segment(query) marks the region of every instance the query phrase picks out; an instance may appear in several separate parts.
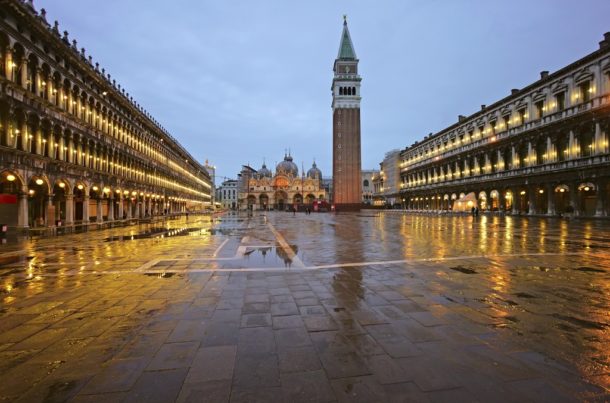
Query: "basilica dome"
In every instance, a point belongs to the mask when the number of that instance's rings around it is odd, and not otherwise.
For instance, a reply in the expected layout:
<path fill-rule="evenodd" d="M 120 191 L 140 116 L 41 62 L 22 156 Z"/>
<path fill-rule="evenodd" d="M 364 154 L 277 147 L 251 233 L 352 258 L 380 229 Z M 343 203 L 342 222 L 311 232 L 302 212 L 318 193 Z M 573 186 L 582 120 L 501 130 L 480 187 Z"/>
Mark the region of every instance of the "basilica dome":
<path fill-rule="evenodd" d="M 284 156 L 284 160 L 277 164 L 276 169 L 276 174 L 283 174 L 295 176 L 298 176 L 298 166 L 294 163 L 292 158 L 290 154 Z"/>
<path fill-rule="evenodd" d="M 271 178 L 272 176 L 272 172 L 267 168 L 265 163 L 264 162 L 261 168 L 258 172 L 259 175 L 262 179 L 262 177 L 266 177 Z"/>
<path fill-rule="evenodd" d="M 315 161 L 312 165 L 312 167 L 308 170 L 307 175 L 308 178 L 316 179 L 320 179 L 322 178 L 322 174 L 320 169 L 316 167 L 318 166 L 316 165 Z"/>

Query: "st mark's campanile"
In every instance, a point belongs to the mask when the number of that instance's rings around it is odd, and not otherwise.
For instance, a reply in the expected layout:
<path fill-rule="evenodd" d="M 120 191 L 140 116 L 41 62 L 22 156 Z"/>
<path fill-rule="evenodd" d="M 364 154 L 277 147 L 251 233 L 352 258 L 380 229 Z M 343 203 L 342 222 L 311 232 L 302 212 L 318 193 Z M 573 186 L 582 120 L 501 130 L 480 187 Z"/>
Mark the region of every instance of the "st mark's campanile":
<path fill-rule="evenodd" d="M 361 204 L 361 139 L 360 116 L 360 88 L 361 78 L 358 74 L 358 62 L 347 24 L 346 16 L 344 19 L 343 28 L 338 55 L 334 63 L 334 76 L 332 85 L 333 135 L 333 203 L 338 211 L 359 209 Z"/>

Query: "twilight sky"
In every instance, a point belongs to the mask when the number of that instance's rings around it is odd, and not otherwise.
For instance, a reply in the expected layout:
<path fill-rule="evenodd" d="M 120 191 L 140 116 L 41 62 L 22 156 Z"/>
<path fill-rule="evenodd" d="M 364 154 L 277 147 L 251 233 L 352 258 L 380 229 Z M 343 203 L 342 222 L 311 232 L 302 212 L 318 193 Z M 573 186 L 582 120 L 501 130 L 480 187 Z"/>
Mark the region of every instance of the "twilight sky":
<path fill-rule="evenodd" d="M 208 160 L 217 167 L 217 185 L 223 176 L 235 178 L 243 163 L 259 168 L 265 157 L 269 168 L 283 158 L 285 148 L 291 148 L 295 163 L 308 169 L 314 157 L 325 176 L 331 176 L 332 166 L 331 86 L 333 62 L 337 54 L 342 26 L 342 15 L 347 13 L 350 32 L 360 64 L 362 83 L 362 168 L 377 168 L 387 150 L 405 147 L 424 136 L 453 124 L 459 114 L 469 115 L 509 94 L 511 88 L 521 88 L 537 80 L 541 70 L 555 71 L 597 49 L 604 32 L 610 31 L 610 0 L 519 0 L 505 1 L 473 0 L 310 0 L 306 1 L 254 0 L 35 0 L 36 9 L 46 8 L 49 22 L 57 21 L 99 64 L 201 162 Z"/>

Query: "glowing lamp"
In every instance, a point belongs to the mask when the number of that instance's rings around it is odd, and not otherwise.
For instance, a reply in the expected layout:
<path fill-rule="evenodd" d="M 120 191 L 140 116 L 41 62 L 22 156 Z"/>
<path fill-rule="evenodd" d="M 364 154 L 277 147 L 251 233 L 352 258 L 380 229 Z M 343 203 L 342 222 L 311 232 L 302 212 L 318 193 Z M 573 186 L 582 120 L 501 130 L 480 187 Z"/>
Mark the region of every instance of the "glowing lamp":
<path fill-rule="evenodd" d="M 35 183 L 38 185 L 42 185 L 44 182 L 43 180 L 39 178 L 40 179 L 36 179 Z"/>
<path fill-rule="evenodd" d="M 96 186 L 94 186 L 93 185 L 92 190 L 96 191 L 100 189 Z"/>
<path fill-rule="evenodd" d="M 7 175 L 6 179 L 11 182 L 15 180 L 17 178 L 14 175 L 10 174 L 8 175 Z"/>
<path fill-rule="evenodd" d="M 65 188 L 65 183 L 61 182 L 57 185 L 61 188 Z"/>
<path fill-rule="evenodd" d="M 81 184 L 80 184 L 76 187 L 80 190 L 81 190 L 85 187 Z"/>

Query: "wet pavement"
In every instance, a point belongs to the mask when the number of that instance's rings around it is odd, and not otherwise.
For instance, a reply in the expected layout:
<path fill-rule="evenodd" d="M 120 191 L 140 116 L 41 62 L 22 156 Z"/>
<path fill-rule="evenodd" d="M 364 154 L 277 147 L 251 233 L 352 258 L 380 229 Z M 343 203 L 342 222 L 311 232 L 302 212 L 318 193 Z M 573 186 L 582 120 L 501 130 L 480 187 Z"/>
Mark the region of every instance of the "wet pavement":
<path fill-rule="evenodd" d="M 610 223 L 603 221 L 573 221 L 519 217 L 419 216 L 390 212 L 365 211 L 350 214 L 256 213 L 251 217 L 230 214 L 214 219 L 202 216 L 0 245 L 0 398 L 12 401 L 160 401 L 209 401 L 213 402 L 284 401 L 397 401 L 610 401 Z"/>

